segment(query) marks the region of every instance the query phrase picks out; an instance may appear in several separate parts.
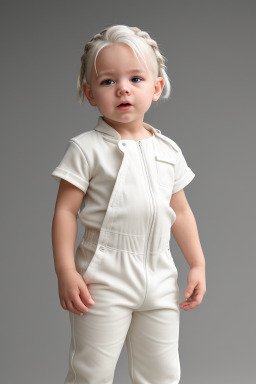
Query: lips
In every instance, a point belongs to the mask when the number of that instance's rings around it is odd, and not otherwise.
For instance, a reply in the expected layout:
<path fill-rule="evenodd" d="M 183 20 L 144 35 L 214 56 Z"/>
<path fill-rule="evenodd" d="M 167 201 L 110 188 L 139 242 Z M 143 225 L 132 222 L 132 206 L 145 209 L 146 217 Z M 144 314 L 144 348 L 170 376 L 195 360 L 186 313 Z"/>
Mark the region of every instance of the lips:
<path fill-rule="evenodd" d="M 121 111 L 127 111 L 131 109 L 132 105 L 130 104 L 122 104 L 116 107 Z"/>
<path fill-rule="evenodd" d="M 128 102 L 124 101 L 122 102 L 117 106 L 120 107 L 118 106 L 123 106 L 132 105 Z"/>

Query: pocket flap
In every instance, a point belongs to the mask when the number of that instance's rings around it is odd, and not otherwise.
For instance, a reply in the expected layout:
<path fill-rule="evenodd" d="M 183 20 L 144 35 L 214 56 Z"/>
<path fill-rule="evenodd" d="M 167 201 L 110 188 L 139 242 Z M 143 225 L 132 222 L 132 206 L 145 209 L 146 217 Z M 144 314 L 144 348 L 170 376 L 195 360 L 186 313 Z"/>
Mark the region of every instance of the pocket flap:
<path fill-rule="evenodd" d="M 172 164 L 176 164 L 176 158 L 174 156 L 164 155 L 160 154 L 162 155 L 155 155 L 155 159 L 158 161 L 162 161 L 163 162 Z"/>

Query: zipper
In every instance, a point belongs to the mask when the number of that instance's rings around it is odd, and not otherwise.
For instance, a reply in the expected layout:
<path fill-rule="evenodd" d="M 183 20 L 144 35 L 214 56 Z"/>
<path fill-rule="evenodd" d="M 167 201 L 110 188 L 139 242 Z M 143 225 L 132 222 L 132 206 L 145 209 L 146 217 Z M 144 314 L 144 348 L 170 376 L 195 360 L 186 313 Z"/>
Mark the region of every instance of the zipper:
<path fill-rule="evenodd" d="M 146 271 L 146 263 L 148 252 L 149 246 L 149 241 L 151 238 L 151 234 L 154 220 L 155 216 L 155 208 L 154 199 L 153 195 L 149 178 L 148 174 L 148 170 L 144 156 L 143 149 L 141 143 L 141 141 L 139 141 L 137 142 L 141 153 L 147 177 L 149 189 L 152 201 L 152 205 L 153 211 L 151 223 L 149 232 L 148 237 L 146 249 L 146 254 L 144 266 Z M 143 301 L 144 302 L 146 295 L 146 293 Z M 146 274 L 146 280 L 147 278 L 147 272 Z M 146 287 L 147 285 L 147 279 L 146 281 Z M 146 291 L 147 293 L 147 290 Z"/>

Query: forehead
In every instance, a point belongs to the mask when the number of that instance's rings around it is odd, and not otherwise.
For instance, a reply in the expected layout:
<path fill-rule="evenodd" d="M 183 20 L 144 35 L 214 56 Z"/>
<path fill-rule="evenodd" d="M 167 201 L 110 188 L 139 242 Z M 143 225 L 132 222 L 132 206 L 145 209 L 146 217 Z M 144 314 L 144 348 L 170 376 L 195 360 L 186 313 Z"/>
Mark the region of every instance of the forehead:
<path fill-rule="evenodd" d="M 111 45 L 107 46 L 100 50 L 96 60 L 96 66 L 98 74 L 98 77 L 108 74 L 130 72 L 143 72 L 147 74 L 148 70 L 142 58 L 141 58 L 137 52 L 138 58 L 135 54 L 131 47 L 123 43 L 118 43 Z M 96 72 L 95 75 L 97 77 Z"/>

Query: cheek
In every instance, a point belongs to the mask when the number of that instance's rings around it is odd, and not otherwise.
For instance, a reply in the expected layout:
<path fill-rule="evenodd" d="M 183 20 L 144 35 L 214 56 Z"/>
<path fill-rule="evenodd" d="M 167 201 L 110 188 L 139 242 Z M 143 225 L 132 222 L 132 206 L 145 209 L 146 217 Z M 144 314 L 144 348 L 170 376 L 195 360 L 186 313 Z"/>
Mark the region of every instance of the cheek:
<path fill-rule="evenodd" d="M 145 95 L 138 100 L 137 98 L 136 102 L 136 106 L 139 108 L 142 108 L 144 110 L 148 110 L 150 108 L 152 100 L 147 96 L 149 95 L 143 94 Z"/>
<path fill-rule="evenodd" d="M 153 92 L 154 94 L 154 89 L 151 84 L 147 84 L 147 86 L 145 86 L 141 95 L 142 100 L 144 100 L 144 104 L 150 105 L 151 101 L 152 103 Z"/>
<path fill-rule="evenodd" d="M 105 89 L 101 91 L 97 94 L 97 102 L 103 106 L 105 105 L 106 106 L 111 105 L 111 102 L 112 98 L 110 92 L 109 92 Z"/>
<path fill-rule="evenodd" d="M 151 91 L 149 88 L 146 93 L 144 95 L 142 103 L 145 108 L 149 108 L 150 107 L 152 102 Z"/>

